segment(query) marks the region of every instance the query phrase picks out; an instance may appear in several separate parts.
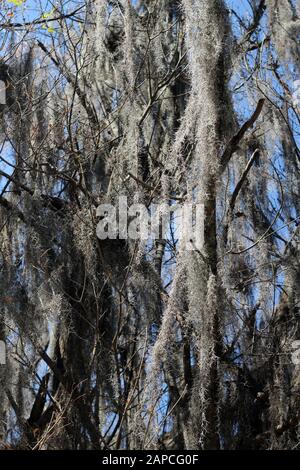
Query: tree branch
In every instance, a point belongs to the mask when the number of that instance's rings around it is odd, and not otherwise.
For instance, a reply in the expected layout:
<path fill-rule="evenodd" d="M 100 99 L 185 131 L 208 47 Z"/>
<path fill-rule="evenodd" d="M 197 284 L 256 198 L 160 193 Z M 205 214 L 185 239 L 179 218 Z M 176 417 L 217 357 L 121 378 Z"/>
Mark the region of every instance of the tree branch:
<path fill-rule="evenodd" d="M 0 200 L 0 205 L 6 209 L 8 211 L 15 213 L 24 223 L 26 222 L 25 217 L 22 211 L 21 211 L 14 205 L 9 201 L 3 197 L 1 195 Z"/>
<path fill-rule="evenodd" d="M 229 204 L 230 211 L 232 212 L 235 206 L 236 200 L 244 182 L 253 165 L 255 161 L 259 155 L 260 150 L 256 149 L 253 153 L 249 160 L 243 173 L 234 190 Z"/>
<path fill-rule="evenodd" d="M 42 194 L 41 197 L 44 207 L 50 208 L 55 211 L 60 211 L 65 208 L 68 203 L 64 199 L 50 195 Z M 34 195 L 34 191 L 29 187 L 21 182 L 11 175 L 7 174 L 7 173 L 0 170 L 0 176 L 3 176 L 18 187 L 28 193 L 32 196 Z M 8 210 L 16 210 L 15 206 L 11 204 L 11 203 L 1 196 L 0 199 L 0 204 Z M 19 211 L 18 215 L 24 222 L 24 215 Z"/>
<path fill-rule="evenodd" d="M 240 142 L 243 138 L 248 129 L 252 127 L 260 115 L 264 106 L 265 98 L 260 99 L 254 112 L 247 122 L 245 122 L 236 135 L 234 135 L 228 144 L 221 158 L 221 174 L 223 173 L 227 166 L 232 156 L 236 151 Z"/>
<path fill-rule="evenodd" d="M 34 20 L 29 22 L 25 22 L 13 23 L 9 22 L 0 24 L 0 28 L 3 29 L 7 29 L 26 28 L 24 27 L 29 26 L 31 27 L 37 25 L 45 24 L 56 21 L 66 19 L 72 18 L 75 15 L 85 7 L 85 5 L 83 5 L 78 8 L 70 13 L 66 14 L 60 14 L 60 15 L 53 18 L 41 19 L 38 18 Z M 84 21 L 77 18 L 76 17 L 76 22 L 78 22 L 82 23 Z"/>
<path fill-rule="evenodd" d="M 245 169 L 242 174 L 242 175 L 237 184 L 233 192 L 229 203 L 229 207 L 226 216 L 226 223 L 224 227 L 224 234 L 225 244 L 227 244 L 228 231 L 229 225 L 232 219 L 232 215 L 238 195 L 256 159 L 259 155 L 259 149 L 256 149 L 253 153 L 248 162 Z"/>

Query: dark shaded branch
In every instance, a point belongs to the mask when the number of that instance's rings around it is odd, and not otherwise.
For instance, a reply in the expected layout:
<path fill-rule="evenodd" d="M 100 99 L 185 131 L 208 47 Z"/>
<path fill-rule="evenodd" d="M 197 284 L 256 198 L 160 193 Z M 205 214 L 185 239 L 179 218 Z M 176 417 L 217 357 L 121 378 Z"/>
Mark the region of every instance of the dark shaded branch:
<path fill-rule="evenodd" d="M 82 90 L 79 85 L 77 79 L 68 72 L 65 69 L 64 65 L 60 61 L 55 58 L 43 43 L 39 40 L 37 40 L 37 44 L 56 66 L 69 83 L 73 88 L 87 114 L 88 117 L 93 125 L 94 127 L 99 125 L 97 114 L 93 106 L 88 102 L 86 94 Z"/>
<path fill-rule="evenodd" d="M 26 429 L 27 424 L 23 417 L 22 418 L 22 413 L 20 408 L 16 402 L 12 394 L 8 388 L 5 388 L 5 392 L 10 403 L 21 426 L 25 429 Z"/>
<path fill-rule="evenodd" d="M 255 161 L 259 155 L 260 150 L 256 149 L 249 160 L 243 173 L 234 190 L 229 204 L 230 210 L 232 212 L 235 206 L 236 200 L 243 185 Z"/>
<path fill-rule="evenodd" d="M 60 211 L 67 206 L 68 202 L 61 198 L 49 195 L 43 194 L 42 193 L 41 197 L 44 206 L 51 209 L 55 211 Z M 23 190 L 32 196 L 34 195 L 34 191 L 31 188 L 24 184 L 14 177 L 0 170 L 0 176 L 3 176 L 11 182 L 13 183 L 19 188 Z M 8 210 L 16 210 L 18 211 L 17 215 L 21 218 L 21 220 L 25 221 L 24 215 L 17 209 L 11 203 L 1 196 L 0 199 L 0 204 Z"/>
<path fill-rule="evenodd" d="M 16 214 L 19 218 L 23 222 L 25 223 L 26 221 L 25 217 L 22 211 L 20 210 L 13 204 L 9 201 L 3 197 L 1 195 L 0 200 L 0 205 L 6 209 L 6 210 Z"/>
<path fill-rule="evenodd" d="M 46 401 L 48 382 L 49 382 L 50 374 L 48 373 L 42 378 L 38 392 L 31 410 L 30 416 L 28 420 L 28 424 L 33 425 L 38 422 L 43 412 Z"/>
<path fill-rule="evenodd" d="M 247 29 L 247 31 L 245 35 L 241 41 L 240 44 L 244 44 L 247 40 L 249 40 L 258 27 L 266 9 L 266 0 L 261 0 L 257 8 L 255 9 L 252 23 L 250 25 Z"/>
<path fill-rule="evenodd" d="M 254 112 L 247 122 L 245 122 L 236 135 L 234 135 L 228 144 L 221 158 L 221 174 L 223 173 L 227 166 L 232 156 L 238 148 L 238 146 L 247 131 L 253 126 L 260 115 L 264 106 L 265 98 L 260 99 Z"/>
<path fill-rule="evenodd" d="M 235 188 L 231 197 L 229 204 L 229 206 L 226 217 L 226 223 L 224 227 L 224 236 L 225 244 L 227 244 L 228 233 L 229 223 L 230 225 L 232 219 L 232 215 L 235 205 L 237 198 L 244 183 L 256 159 L 259 155 L 259 149 L 256 149 L 253 153 L 247 164 L 245 169 L 242 174 L 242 175 Z"/>
<path fill-rule="evenodd" d="M 51 359 L 44 349 L 40 348 L 39 349 L 38 351 L 41 357 L 51 370 L 59 382 L 63 385 L 65 389 L 68 389 L 66 378 L 59 368 L 57 367 L 56 362 Z"/>
<path fill-rule="evenodd" d="M 26 22 L 12 23 L 11 22 L 5 23 L 0 24 L 0 28 L 5 29 L 10 29 L 23 28 L 29 26 L 31 27 L 37 25 L 48 24 L 48 23 L 60 20 L 72 18 L 75 15 L 85 7 L 85 5 L 82 5 L 82 6 L 78 8 L 70 13 L 66 14 L 60 14 L 60 15 L 53 18 L 41 19 L 38 18 L 30 22 Z M 83 22 L 83 21 L 77 18 L 76 19 L 77 22 Z"/>
<path fill-rule="evenodd" d="M 34 194 L 34 191 L 30 188 L 22 183 L 17 179 L 13 176 L 8 174 L 5 172 L 1 170 L 0 171 L 0 176 L 2 176 L 4 177 L 16 185 L 16 186 L 32 195 Z"/>

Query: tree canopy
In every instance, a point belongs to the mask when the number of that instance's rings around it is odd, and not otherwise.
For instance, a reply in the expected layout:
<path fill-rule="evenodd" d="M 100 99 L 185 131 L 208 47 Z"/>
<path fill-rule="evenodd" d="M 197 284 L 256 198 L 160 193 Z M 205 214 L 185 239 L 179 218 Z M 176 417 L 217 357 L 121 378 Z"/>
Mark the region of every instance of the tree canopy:
<path fill-rule="evenodd" d="M 57 1 L 2 0 L 0 18 L 0 92 L 0 146 L 0 340 L 6 349 L 6 364 L 0 363 L 0 447 L 18 449 L 293 449 L 299 448 L 300 241 L 299 236 L 300 183 L 299 114 L 300 100 L 299 61 L 300 4 L 293 0 L 64 0 Z M 189 249 L 179 243 L 176 218 L 154 239 L 117 237 L 102 240 L 97 237 L 98 207 L 105 204 L 117 207 L 121 196 L 129 205 L 138 204 L 150 214 L 152 205 L 162 204 L 166 211 L 176 205 L 193 204 L 202 207 L 203 246 Z"/>

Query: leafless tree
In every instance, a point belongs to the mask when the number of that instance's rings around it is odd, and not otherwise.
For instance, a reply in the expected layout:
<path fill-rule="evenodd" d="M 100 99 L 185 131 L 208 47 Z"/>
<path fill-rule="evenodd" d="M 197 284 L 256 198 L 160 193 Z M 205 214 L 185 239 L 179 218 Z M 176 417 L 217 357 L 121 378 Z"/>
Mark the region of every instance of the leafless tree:
<path fill-rule="evenodd" d="M 300 188 L 299 111 L 300 98 L 299 67 L 300 8 L 294 0 L 73 0 L 60 0 L 50 9 L 33 0 L 30 12 L 19 13 L 22 5 L 9 4 L 1 13 L 0 79 L 6 90 L 6 103 L 0 105 L 0 339 L 6 343 L 6 365 L 0 365 L 0 438 L 3 448 L 39 449 L 296 449 L 300 446 L 299 403 L 300 378 L 296 340 L 300 340 L 299 306 L 300 296 L 299 215 Z M 98 205 L 117 205 L 120 196 L 127 197 L 128 205 L 140 203 L 150 210 L 151 204 L 195 203 L 203 205 L 204 248 L 188 251 L 179 247 L 174 223 L 154 242 L 117 238 L 101 240 L 96 235 Z"/>

